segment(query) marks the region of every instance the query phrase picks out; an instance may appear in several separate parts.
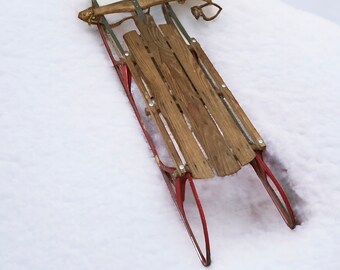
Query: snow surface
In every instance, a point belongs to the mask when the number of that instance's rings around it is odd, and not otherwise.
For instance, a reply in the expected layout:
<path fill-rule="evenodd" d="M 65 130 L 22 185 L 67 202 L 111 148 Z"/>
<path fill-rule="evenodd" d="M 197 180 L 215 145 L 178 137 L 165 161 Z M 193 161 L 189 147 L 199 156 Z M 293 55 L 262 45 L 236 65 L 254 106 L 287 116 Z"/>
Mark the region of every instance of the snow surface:
<path fill-rule="evenodd" d="M 320 16 L 332 21 L 338 24 L 340 24 L 340 18 L 339 13 L 340 7 L 340 3 L 339 1 L 329 0 L 297 0 L 299 1 L 293 0 L 282 0 L 285 2 L 290 4 L 295 7 L 308 12 L 319 15 Z"/>
<path fill-rule="evenodd" d="M 202 269 L 179 216 L 106 53 L 95 28 L 91 28 L 77 19 L 77 12 L 89 6 L 88 0 L 30 1 L 11 0 L 2 3 L 0 56 L 0 260 L 0 270 L 145 269 Z M 316 269 L 331 270 L 340 269 L 340 183 L 339 178 L 340 86 L 340 31 L 338 9 L 335 18 L 323 11 L 335 10 L 340 6 L 337 0 L 322 1 L 323 5 L 313 6 L 311 1 L 247 0 L 221 2 L 225 10 L 215 22 L 197 22 L 187 14 L 194 1 L 176 9 L 189 32 L 198 39 L 267 143 L 268 147 L 267 159 L 288 188 L 301 224 L 293 232 L 286 227 L 251 169 L 247 167 L 231 178 L 197 182 L 209 225 L 213 263 L 210 269 Z M 192 216 L 193 199 L 188 196 L 188 210 Z M 194 216 L 194 228 L 199 228 Z"/>

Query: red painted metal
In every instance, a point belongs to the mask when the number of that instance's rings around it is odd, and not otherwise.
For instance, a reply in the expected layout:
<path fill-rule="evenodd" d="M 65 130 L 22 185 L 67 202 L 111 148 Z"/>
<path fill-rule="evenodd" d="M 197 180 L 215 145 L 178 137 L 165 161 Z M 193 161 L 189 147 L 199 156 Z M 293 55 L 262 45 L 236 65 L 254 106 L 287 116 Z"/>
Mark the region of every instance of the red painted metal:
<path fill-rule="evenodd" d="M 112 53 L 111 49 L 107 41 L 106 35 L 102 25 L 98 23 L 98 28 L 105 47 L 112 62 L 122 83 L 122 84 L 130 102 L 135 113 L 138 121 L 149 144 L 154 155 L 155 156 L 157 156 L 157 152 L 156 147 L 150 135 L 146 129 L 143 123 L 142 118 L 139 112 L 131 92 L 131 73 L 125 63 L 121 61 L 117 61 L 114 57 Z"/>
<path fill-rule="evenodd" d="M 203 265 L 208 266 L 211 264 L 211 260 L 210 245 L 208 230 L 203 208 L 199 198 L 199 196 L 195 187 L 193 179 L 191 174 L 187 173 L 183 178 L 177 179 L 176 184 L 177 203 L 179 207 L 184 223 L 199 257 Z M 201 220 L 203 233 L 204 237 L 206 254 L 204 255 L 198 243 L 190 226 L 190 224 L 186 216 L 183 203 L 185 198 L 185 187 L 186 181 L 188 181 L 196 203 Z"/>
<path fill-rule="evenodd" d="M 269 195 L 274 203 L 279 212 L 286 223 L 291 229 L 295 228 L 296 224 L 296 220 L 291 205 L 287 196 L 283 188 L 268 166 L 263 159 L 262 153 L 257 153 L 256 157 L 251 163 L 254 169 L 261 181 Z M 277 189 L 278 193 L 272 188 L 268 180 L 272 182 Z"/>
<path fill-rule="evenodd" d="M 187 173 L 181 177 L 177 177 L 174 179 L 163 177 L 167 185 L 171 195 L 178 209 L 184 224 L 191 240 L 194 246 L 198 256 L 201 262 L 204 266 L 209 266 L 211 263 L 211 257 L 209 236 L 207 224 L 203 208 L 191 174 Z M 205 253 L 203 252 L 201 247 L 198 242 L 192 229 L 189 221 L 186 215 L 184 207 L 185 194 L 186 190 L 186 182 L 188 182 L 196 204 L 198 212 L 200 216 L 205 245 Z"/>

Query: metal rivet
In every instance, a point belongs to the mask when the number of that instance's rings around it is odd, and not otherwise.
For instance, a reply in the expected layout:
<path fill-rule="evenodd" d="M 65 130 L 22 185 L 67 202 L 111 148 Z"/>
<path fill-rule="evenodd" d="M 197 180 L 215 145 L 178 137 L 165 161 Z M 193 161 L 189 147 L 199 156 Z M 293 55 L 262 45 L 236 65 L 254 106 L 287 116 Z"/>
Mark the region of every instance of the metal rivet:
<path fill-rule="evenodd" d="M 194 38 L 192 38 L 192 42 L 195 43 L 198 41 Z"/>
<path fill-rule="evenodd" d="M 155 100 L 154 102 L 153 100 L 149 102 L 149 106 L 151 107 L 155 106 L 156 102 L 155 104 Z"/>
<path fill-rule="evenodd" d="M 125 52 L 125 56 L 129 56 L 130 55 L 129 52 Z"/>
<path fill-rule="evenodd" d="M 226 84 L 222 84 L 222 86 L 221 84 L 222 88 L 226 88 L 227 87 Z"/>
<path fill-rule="evenodd" d="M 265 142 L 261 139 L 260 139 L 257 141 L 261 144 L 263 144 Z"/>
<path fill-rule="evenodd" d="M 185 166 L 183 165 L 179 165 L 179 169 L 182 170 L 186 169 L 185 168 Z"/>

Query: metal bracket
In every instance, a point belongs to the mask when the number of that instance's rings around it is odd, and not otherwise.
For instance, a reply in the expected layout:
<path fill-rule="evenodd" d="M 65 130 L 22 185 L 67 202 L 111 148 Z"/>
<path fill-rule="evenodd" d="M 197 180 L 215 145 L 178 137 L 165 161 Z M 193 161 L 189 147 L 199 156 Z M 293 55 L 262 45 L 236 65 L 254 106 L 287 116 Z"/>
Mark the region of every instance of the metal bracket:
<path fill-rule="evenodd" d="M 165 7 L 168 16 L 169 15 L 171 17 L 180 31 L 190 44 L 191 38 L 187 32 L 184 27 L 179 20 L 176 14 L 169 3 L 167 3 L 166 2 Z"/>
<path fill-rule="evenodd" d="M 202 5 L 197 6 L 193 6 L 191 9 L 191 11 L 196 20 L 197 20 L 201 17 L 206 21 L 210 21 L 215 19 L 221 12 L 223 8 L 215 3 L 206 1 L 208 2 Z M 217 8 L 218 9 L 215 15 L 209 17 L 205 14 L 203 9 L 209 6 L 213 6 Z"/>
<path fill-rule="evenodd" d="M 141 7 L 138 2 L 138 0 L 131 0 L 131 1 L 135 8 L 135 10 L 139 18 L 143 21 L 145 21 L 146 18 L 142 8 Z"/>
<path fill-rule="evenodd" d="M 99 23 L 103 25 L 106 33 L 107 33 L 111 40 L 118 50 L 119 54 L 120 54 L 120 58 L 122 58 L 124 54 L 124 50 L 120 42 L 117 37 L 114 33 L 110 25 L 104 15 L 99 17 Z M 93 7 L 98 8 L 99 6 L 98 2 L 96 0 L 92 0 Z"/>

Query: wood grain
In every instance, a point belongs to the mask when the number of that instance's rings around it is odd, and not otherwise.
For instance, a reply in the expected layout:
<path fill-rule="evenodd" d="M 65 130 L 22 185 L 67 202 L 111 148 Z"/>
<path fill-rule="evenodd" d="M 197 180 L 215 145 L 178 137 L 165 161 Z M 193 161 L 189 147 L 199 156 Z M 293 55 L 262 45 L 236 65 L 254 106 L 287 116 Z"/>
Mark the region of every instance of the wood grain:
<path fill-rule="evenodd" d="M 164 82 L 148 52 L 145 47 L 142 40 L 135 30 L 124 35 L 124 39 L 141 71 L 143 73 L 145 81 L 152 90 L 157 105 L 161 111 L 168 124 L 171 131 L 180 149 L 183 154 L 192 173 L 195 178 L 210 178 L 214 176 L 214 174 L 186 123 L 175 102 L 171 96 Z"/>
<path fill-rule="evenodd" d="M 167 25 L 160 25 L 160 28 L 165 35 L 176 56 L 202 99 L 221 130 L 227 143 L 232 149 L 233 152 L 241 164 L 245 165 L 252 161 L 255 157 L 255 153 L 230 114 L 226 109 L 222 101 L 214 89 L 209 80 L 195 58 L 190 51 L 180 34 L 174 26 L 166 24 Z"/>
<path fill-rule="evenodd" d="M 179 166 L 183 163 L 164 125 L 159 114 L 157 106 L 152 106 L 154 107 L 148 107 L 148 111 L 153 118 L 159 130 L 165 144 L 166 145 L 169 152 L 176 165 L 178 173 L 181 174 L 181 169 L 180 171 Z M 146 88 L 141 78 L 141 75 L 136 68 L 134 63 L 130 55 L 125 57 L 126 64 L 127 64 L 132 75 L 143 97 L 146 104 L 149 104 L 151 101 L 151 97 L 150 97 Z"/>
<path fill-rule="evenodd" d="M 199 96 L 193 87 L 190 81 L 161 32 L 150 15 L 146 15 L 146 21 L 144 22 L 137 17 L 134 18 L 137 26 L 154 58 L 165 80 L 168 84 L 174 97 L 182 110 L 187 117 L 189 121 L 193 131 L 208 157 L 208 161 L 212 165 L 219 176 L 223 176 L 232 174 L 238 171 L 241 167 L 233 155 L 215 124 L 201 101 Z"/>
<path fill-rule="evenodd" d="M 266 146 L 262 138 L 256 129 L 251 122 L 246 114 L 224 82 L 222 78 L 206 54 L 198 42 L 197 43 L 196 39 L 194 43 L 193 40 L 190 44 L 199 58 L 202 63 L 205 67 L 205 70 L 209 72 L 209 76 L 214 80 L 214 85 L 217 93 L 224 96 L 231 106 L 233 110 L 236 114 L 246 129 L 252 140 L 250 143 L 253 149 L 256 150 L 263 151 Z"/>

